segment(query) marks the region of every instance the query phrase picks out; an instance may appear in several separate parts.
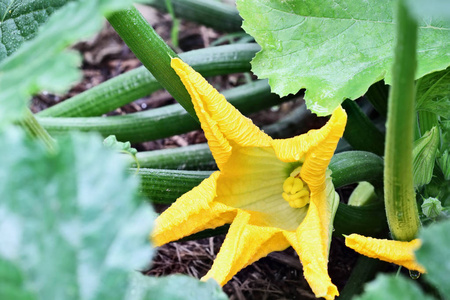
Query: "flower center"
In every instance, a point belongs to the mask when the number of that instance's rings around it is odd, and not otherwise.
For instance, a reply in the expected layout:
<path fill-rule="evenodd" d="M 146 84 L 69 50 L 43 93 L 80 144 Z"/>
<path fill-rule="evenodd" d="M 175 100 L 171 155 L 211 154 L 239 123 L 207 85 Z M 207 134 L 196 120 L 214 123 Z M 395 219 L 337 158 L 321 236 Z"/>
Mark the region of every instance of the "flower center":
<path fill-rule="evenodd" d="M 299 166 L 291 172 L 290 176 L 285 180 L 283 184 L 283 188 L 284 192 L 282 194 L 283 199 L 287 201 L 291 207 L 296 208 L 300 208 L 306 206 L 310 201 L 310 192 L 309 188 L 305 182 L 301 179 L 300 175 L 300 171 L 302 166 Z"/>

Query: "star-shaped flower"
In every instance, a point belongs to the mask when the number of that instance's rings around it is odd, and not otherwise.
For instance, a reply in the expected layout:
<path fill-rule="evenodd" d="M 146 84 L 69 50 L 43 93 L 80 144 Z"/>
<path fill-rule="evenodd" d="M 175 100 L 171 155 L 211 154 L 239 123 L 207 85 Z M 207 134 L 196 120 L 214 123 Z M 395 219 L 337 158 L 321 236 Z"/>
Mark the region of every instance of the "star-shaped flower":
<path fill-rule="evenodd" d="M 415 239 L 409 242 L 383 239 L 377 239 L 356 234 L 352 234 L 345 237 L 345 242 L 346 246 L 363 255 L 373 258 L 403 266 L 413 271 L 417 271 L 421 273 L 425 273 L 425 268 L 418 263 L 415 258 L 414 251 L 421 247 L 421 243 L 420 239 Z"/>
<path fill-rule="evenodd" d="M 202 279 L 213 278 L 223 286 L 241 269 L 274 251 L 280 251 L 292 246 L 298 254 L 302 263 L 305 277 L 316 296 L 331 299 L 338 295 L 337 287 L 331 283 L 327 270 L 329 246 L 334 216 L 339 200 L 331 180 L 327 167 L 345 128 L 347 116 L 342 108 L 337 108 L 326 125 L 319 130 L 311 130 L 306 134 L 283 140 L 274 140 L 253 124 L 251 120 L 242 115 L 199 74 L 179 59 L 172 59 L 172 65 L 190 94 L 213 156 L 220 170 L 215 172 L 198 186 L 181 197 L 158 217 L 152 239 L 156 245 L 162 245 L 203 230 L 231 223 L 228 233 L 211 269 Z"/>

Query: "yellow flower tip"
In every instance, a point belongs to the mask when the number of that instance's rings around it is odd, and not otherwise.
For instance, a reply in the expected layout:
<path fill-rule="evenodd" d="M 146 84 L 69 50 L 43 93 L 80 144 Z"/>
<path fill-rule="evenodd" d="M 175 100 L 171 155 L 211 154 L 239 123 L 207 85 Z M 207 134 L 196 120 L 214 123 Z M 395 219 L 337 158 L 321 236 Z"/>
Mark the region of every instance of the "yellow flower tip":
<path fill-rule="evenodd" d="M 224 278 L 221 280 L 216 279 L 213 275 L 211 271 L 210 271 L 201 278 L 200 277 L 200 281 L 206 282 L 206 281 L 210 280 L 214 280 L 219 286 L 223 287 L 231 278 Z"/>
<path fill-rule="evenodd" d="M 167 239 L 165 232 L 165 230 L 161 229 L 161 226 L 159 226 L 158 217 L 155 221 L 155 225 L 153 230 L 149 237 L 150 240 L 156 248 L 163 245 L 169 242 Z"/>
<path fill-rule="evenodd" d="M 327 294 L 323 296 L 321 296 L 327 300 L 334 300 L 335 298 L 335 297 L 339 296 L 339 293 L 337 287 L 335 285 L 331 285 L 328 287 Z M 320 296 L 315 295 L 317 296 L 315 297 L 320 297 Z"/>
<path fill-rule="evenodd" d="M 409 242 L 381 239 L 377 239 L 356 234 L 351 234 L 345 238 L 345 242 L 346 246 L 363 255 L 406 267 L 410 270 L 417 271 L 424 274 L 426 272 L 425 268 L 418 263 L 415 259 L 414 251 L 421 247 L 421 242 L 418 238 Z"/>
<path fill-rule="evenodd" d="M 347 121 L 347 116 L 346 111 L 341 107 L 343 106 L 338 106 L 333 112 L 331 118 L 334 119 L 335 119 L 335 121 L 341 124 L 342 122 L 344 125 L 344 129 Z"/>
<path fill-rule="evenodd" d="M 171 65 L 172 69 L 173 69 L 178 72 L 179 70 L 183 70 L 188 65 L 185 63 L 180 59 L 175 57 L 176 58 L 171 58 Z"/>
<path fill-rule="evenodd" d="M 180 59 L 176 58 L 171 60 L 171 66 L 177 74 L 189 93 L 196 113 L 199 119 L 214 158 L 220 170 L 230 157 L 233 146 L 246 147 L 265 147 L 270 146 L 271 138 L 263 132 L 249 119 L 244 116 L 233 106 L 212 86 L 198 73 Z"/>

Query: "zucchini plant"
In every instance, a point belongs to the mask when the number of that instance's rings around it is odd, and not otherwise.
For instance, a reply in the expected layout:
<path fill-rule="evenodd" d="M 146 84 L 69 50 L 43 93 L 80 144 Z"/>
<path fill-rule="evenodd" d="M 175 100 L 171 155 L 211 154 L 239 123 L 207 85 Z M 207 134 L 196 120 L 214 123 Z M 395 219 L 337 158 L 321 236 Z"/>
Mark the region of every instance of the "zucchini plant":
<path fill-rule="evenodd" d="M 294 1 L 238 0 L 236 7 L 217 1 L 191 0 L 141 0 L 174 18 L 171 48 L 149 24 L 130 0 L 0 0 L 0 139 L 2 143 L 0 177 L 0 299 L 182 299 L 227 299 L 220 287 L 244 266 L 283 246 L 282 234 L 300 255 L 308 283 L 317 297 L 349 299 L 362 292 L 363 284 L 378 275 L 357 299 L 389 298 L 406 300 L 417 295 L 424 299 L 443 298 L 448 294 L 448 209 L 450 202 L 450 16 L 447 4 L 439 1 L 392 0 L 382 4 L 375 1 Z M 154 278 L 140 274 L 152 257 L 151 235 L 157 241 L 167 240 L 163 228 L 179 218 L 184 226 L 198 226 L 175 239 L 191 240 L 228 233 L 224 248 L 232 241 L 237 246 L 234 254 L 224 251 L 218 255 L 217 264 L 222 267 L 229 261 L 232 270 L 224 276 L 215 265 L 202 282 L 186 276 Z M 81 56 L 70 46 L 99 32 L 106 19 L 143 65 L 117 76 L 56 105 L 33 114 L 30 108 L 30 98 L 40 92 L 63 94 L 81 78 Z M 221 186 L 229 174 L 238 177 L 260 165 L 275 163 L 274 156 L 284 163 L 275 199 L 283 202 L 283 193 L 307 193 L 301 207 L 287 207 L 285 214 L 277 207 L 277 216 L 293 217 L 298 225 L 320 219 L 321 234 L 308 236 L 319 245 L 325 260 L 310 264 L 316 258 L 303 248 L 304 229 L 292 235 L 289 221 L 275 222 L 266 207 L 261 208 Z M 345 287 L 337 289 L 328 277 L 326 261 L 331 235 L 364 244 L 352 247 L 363 255 L 405 265 L 397 258 L 406 255 L 414 264 L 409 274 L 416 279 L 425 269 L 424 280 L 417 283 L 401 276 L 381 275 L 382 262 L 360 256 Z M 230 44 L 177 53 L 178 19 L 190 20 L 224 32 L 220 40 Z M 156 140 L 203 128 L 209 143 L 134 153 L 128 145 Z M 161 89 L 167 90 L 178 103 L 125 115 L 103 116 L 116 109 Z M 258 128 L 243 116 L 301 98 L 306 101 L 277 122 Z M 219 94 L 212 91 L 202 77 L 253 72 L 258 78 Z M 238 230 L 259 230 L 263 223 L 277 232 L 262 249 L 249 250 Z M 310 130 L 308 110 L 319 116 L 333 115 L 323 128 L 295 137 L 296 133 Z M 213 221 L 202 226 L 185 204 L 187 199 Z M 359 184 L 349 201 L 334 195 L 337 188 Z M 156 216 L 149 203 L 185 207 L 164 212 L 153 225 Z M 310 217 L 326 201 L 329 206 L 325 211 L 328 217 Z M 221 218 L 211 203 L 228 205 Z M 121 155 L 104 146 L 100 140 L 114 134 L 107 141 Z M 179 58 L 194 69 L 187 67 L 173 67 Z M 243 160 L 239 153 L 245 153 L 260 158 Z M 229 180 L 229 187 L 239 186 L 239 180 Z M 379 244 L 383 256 L 370 247 Z M 261 191 L 266 187 L 256 173 Z M 240 160 L 244 168 L 234 166 Z M 339 125 L 346 128 L 337 134 Z M 342 110 L 338 118 L 333 113 Z"/>

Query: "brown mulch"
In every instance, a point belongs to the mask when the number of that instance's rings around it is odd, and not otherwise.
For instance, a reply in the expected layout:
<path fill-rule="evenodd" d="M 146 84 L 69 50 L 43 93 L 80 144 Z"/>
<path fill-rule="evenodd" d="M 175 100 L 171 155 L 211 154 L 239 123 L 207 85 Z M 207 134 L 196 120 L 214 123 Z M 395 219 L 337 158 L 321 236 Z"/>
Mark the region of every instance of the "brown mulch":
<path fill-rule="evenodd" d="M 256 299 L 316 299 L 302 275 L 302 267 L 294 250 L 290 248 L 282 252 L 273 253 L 242 270 L 223 288 L 232 300 Z M 107 23 L 103 31 L 90 40 L 79 43 L 74 47 L 83 54 L 83 80 L 72 88 L 66 95 L 60 96 L 44 93 L 33 98 L 32 110 L 36 112 L 71 97 L 120 74 L 142 65 Z M 200 240 L 174 243 L 160 247 L 154 259 L 152 267 L 144 273 L 153 276 L 160 276 L 177 273 L 187 274 L 199 278 L 206 274 L 222 244 L 224 235 Z M 356 259 L 356 254 L 344 246 L 342 238 L 333 238 L 330 253 L 329 273 L 333 281 L 341 291 L 346 282 Z M 185 51 L 206 47 L 213 41 L 222 35 L 214 30 L 182 20 L 180 30 L 180 50 Z M 205 137 L 200 130 L 173 137 L 134 145 L 140 151 L 177 147 L 206 142 Z M 171 96 L 165 91 L 160 91 L 117 109 L 107 115 L 117 115 L 131 113 L 175 103 Z M 142 12 L 158 33 L 170 44 L 171 17 L 149 8 L 143 8 Z M 257 125 L 271 124 L 297 106 L 300 102 L 291 102 L 250 116 Z M 208 79 L 211 83 L 224 89 L 239 85 L 243 78 L 243 73 L 224 76 L 216 76 Z M 319 120 L 311 126 L 320 127 L 324 120 Z"/>
<path fill-rule="evenodd" d="M 296 252 L 290 247 L 284 251 L 272 253 L 242 270 L 227 283 L 223 288 L 232 300 L 259 299 L 316 299 L 303 275 L 302 267 Z M 215 257 L 223 241 L 224 235 L 200 240 L 171 243 L 160 247 L 153 261 L 152 268 L 145 274 L 155 276 L 161 276 L 178 273 L 186 274 L 198 278 L 204 276 L 210 268 Z M 357 257 L 353 251 L 343 245 L 343 238 L 333 238 L 330 253 L 329 272 L 334 284 L 341 290 L 347 281 Z"/>

